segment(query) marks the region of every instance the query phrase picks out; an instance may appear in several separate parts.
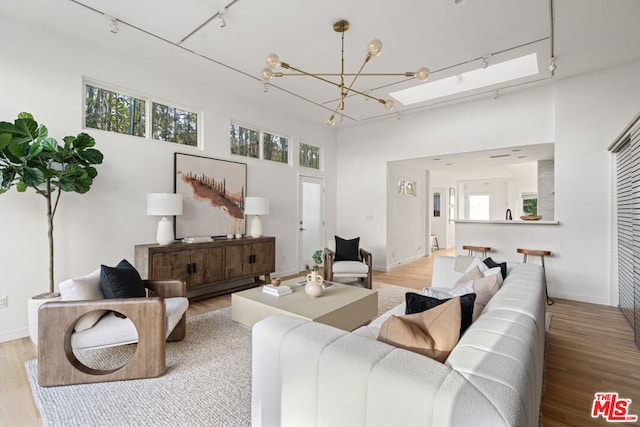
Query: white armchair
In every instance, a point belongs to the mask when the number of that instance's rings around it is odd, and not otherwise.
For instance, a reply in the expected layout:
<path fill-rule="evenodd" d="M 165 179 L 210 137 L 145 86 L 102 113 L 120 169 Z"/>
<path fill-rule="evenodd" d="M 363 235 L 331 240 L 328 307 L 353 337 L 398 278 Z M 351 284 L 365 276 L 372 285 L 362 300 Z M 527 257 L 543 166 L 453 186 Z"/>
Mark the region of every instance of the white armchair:
<path fill-rule="evenodd" d="M 351 240 L 346 240 L 336 236 L 337 239 L 328 241 L 328 246 L 324 251 L 324 267 L 325 279 L 329 281 L 344 281 L 345 278 L 348 281 L 358 280 L 364 283 L 367 288 L 371 289 L 372 285 L 372 257 L 371 253 L 364 249 L 359 247 L 359 237 Z"/>

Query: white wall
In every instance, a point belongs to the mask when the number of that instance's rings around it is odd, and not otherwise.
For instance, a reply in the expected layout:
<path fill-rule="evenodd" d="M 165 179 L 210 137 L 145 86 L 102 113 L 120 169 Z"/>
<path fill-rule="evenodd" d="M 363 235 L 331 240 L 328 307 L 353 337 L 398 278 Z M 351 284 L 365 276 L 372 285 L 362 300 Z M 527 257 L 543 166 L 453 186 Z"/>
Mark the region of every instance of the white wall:
<path fill-rule="evenodd" d="M 505 94 L 497 99 L 485 99 L 405 116 L 402 121 L 390 120 L 340 130 L 338 136 L 338 179 L 341 183 L 337 197 L 338 229 L 347 228 L 367 239 L 376 241 L 373 258 L 384 257 L 393 249 L 385 246 L 385 232 L 379 232 L 386 222 L 393 222 L 393 218 L 378 218 L 374 227 L 359 220 L 362 207 L 384 215 L 385 161 L 539 143 L 555 142 L 556 196 L 556 218 L 560 223 L 547 244 L 554 254 L 549 263 L 554 275 L 549 292 L 559 297 L 610 305 L 612 295 L 611 272 L 612 185 L 610 156 L 606 148 L 637 112 L 640 93 L 640 62 L 629 65 L 559 81 L 516 93 Z M 350 186 L 342 187 L 342 182 L 349 182 Z M 513 260 L 522 259 L 513 253 Z"/>
<path fill-rule="evenodd" d="M 145 216 L 145 193 L 173 191 L 173 155 L 176 151 L 248 163 L 248 194 L 268 197 L 271 203 L 271 214 L 263 218 L 265 235 L 276 235 L 277 247 L 276 274 L 289 274 L 298 271 L 297 188 L 298 184 L 297 149 L 300 140 L 323 147 L 324 172 L 304 171 L 306 175 L 319 175 L 326 178 L 326 228 L 329 235 L 335 231 L 335 135 L 321 123 L 313 123 L 282 114 L 274 109 L 237 99 L 210 83 L 198 83 L 191 80 L 187 68 L 184 75 L 164 74 L 160 63 L 150 63 L 118 55 L 63 36 L 5 21 L 0 18 L 0 39 L 12 41 L 3 45 L 0 66 L 0 120 L 13 121 L 20 111 L 32 112 L 38 121 L 47 125 L 51 135 L 57 138 L 81 132 L 83 103 L 82 80 L 85 76 L 192 108 L 203 113 L 204 150 L 94 130 L 87 130 L 95 139 L 105 158 L 91 191 L 84 195 L 64 193 L 55 221 L 56 282 L 93 271 L 101 264 L 113 265 L 123 258 L 132 260 L 135 244 L 154 242 L 157 218 Z M 27 335 L 26 301 L 30 296 L 48 290 L 48 259 L 44 199 L 31 191 L 20 195 L 14 189 L 0 196 L 0 294 L 8 295 L 9 307 L 0 311 L 0 342 Z M 229 155 L 229 122 L 233 119 L 291 136 L 293 166 Z M 212 68 L 211 83 L 216 81 L 216 69 Z"/>
<path fill-rule="evenodd" d="M 373 253 L 374 265 L 390 265 L 394 262 L 387 258 L 387 254 L 402 250 L 403 242 L 394 242 L 393 247 L 387 248 L 386 170 L 388 161 L 402 160 L 464 152 L 472 152 L 486 149 L 553 142 L 554 119 L 553 110 L 553 89 L 547 86 L 511 94 L 505 94 L 497 99 L 488 98 L 406 116 L 400 121 L 393 119 L 338 130 L 338 171 L 337 178 L 340 183 L 337 196 L 337 230 L 347 230 L 354 235 L 360 235 L 362 241 L 367 241 Z M 364 222 L 364 215 L 374 215 L 374 221 Z"/>
<path fill-rule="evenodd" d="M 389 267 L 383 263 L 385 259 L 389 260 L 390 266 L 394 266 L 415 260 L 418 256 L 426 254 L 428 244 L 427 235 L 427 224 L 425 218 L 426 206 L 425 199 L 428 189 L 426 182 L 426 172 L 421 168 L 412 165 L 390 162 L 388 166 L 388 183 L 386 199 L 387 209 L 386 217 L 393 220 L 388 222 L 386 226 L 387 234 L 387 247 L 389 251 L 384 258 L 374 258 L 374 268 L 378 270 L 385 270 Z M 402 194 L 398 193 L 398 184 L 399 180 L 416 181 L 417 194 L 413 195 Z M 361 237 L 361 245 L 369 250 L 369 240 Z"/>

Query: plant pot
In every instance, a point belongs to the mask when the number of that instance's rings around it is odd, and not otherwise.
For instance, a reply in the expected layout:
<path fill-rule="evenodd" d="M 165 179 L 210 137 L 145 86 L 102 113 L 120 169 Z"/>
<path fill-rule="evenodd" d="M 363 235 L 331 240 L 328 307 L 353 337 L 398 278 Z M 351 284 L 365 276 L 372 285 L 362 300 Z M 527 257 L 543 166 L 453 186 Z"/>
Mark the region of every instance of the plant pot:
<path fill-rule="evenodd" d="M 45 303 L 53 301 L 57 301 L 61 299 L 60 293 L 48 293 L 50 292 L 32 296 L 28 301 L 28 321 L 30 337 L 34 345 L 38 345 L 38 318 L 39 308 Z"/>

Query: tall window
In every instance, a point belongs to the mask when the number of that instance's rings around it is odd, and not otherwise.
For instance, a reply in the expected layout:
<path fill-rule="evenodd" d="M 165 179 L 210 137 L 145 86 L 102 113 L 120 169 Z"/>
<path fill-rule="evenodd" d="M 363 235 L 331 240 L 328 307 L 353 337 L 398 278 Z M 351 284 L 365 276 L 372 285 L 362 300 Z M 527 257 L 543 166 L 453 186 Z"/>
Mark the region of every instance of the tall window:
<path fill-rule="evenodd" d="M 230 144 L 231 154 L 233 154 L 255 158 L 259 158 L 259 131 L 243 127 L 235 124 L 231 124 L 230 129 Z"/>
<path fill-rule="evenodd" d="M 473 194 L 468 196 L 469 220 L 490 220 L 490 194 Z"/>
<path fill-rule="evenodd" d="M 320 169 L 320 148 L 315 146 L 304 143 L 301 143 L 299 153 L 299 165 L 303 167 L 311 168 L 316 169 Z"/>
<path fill-rule="evenodd" d="M 154 139 L 177 143 L 182 145 L 197 146 L 198 144 L 197 114 L 188 111 L 165 105 L 153 102 L 152 105 L 152 136 Z"/>
<path fill-rule="evenodd" d="M 277 161 L 283 163 L 288 163 L 288 150 L 289 146 L 287 138 L 272 134 L 263 132 L 263 158 L 267 160 Z"/>
<path fill-rule="evenodd" d="M 146 104 L 144 100 L 87 84 L 86 88 L 85 111 L 85 127 L 120 133 L 142 137 L 146 137 L 146 109 Z"/>

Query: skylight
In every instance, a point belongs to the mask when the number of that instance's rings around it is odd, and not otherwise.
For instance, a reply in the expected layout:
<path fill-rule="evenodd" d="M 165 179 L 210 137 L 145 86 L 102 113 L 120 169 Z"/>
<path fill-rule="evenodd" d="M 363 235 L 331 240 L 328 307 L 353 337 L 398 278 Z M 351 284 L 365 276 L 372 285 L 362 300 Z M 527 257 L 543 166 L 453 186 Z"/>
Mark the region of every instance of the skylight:
<path fill-rule="evenodd" d="M 390 93 L 391 96 L 404 105 L 410 105 L 421 102 L 469 91 L 533 75 L 538 73 L 537 53 L 527 55 L 464 73 L 410 88 Z"/>

